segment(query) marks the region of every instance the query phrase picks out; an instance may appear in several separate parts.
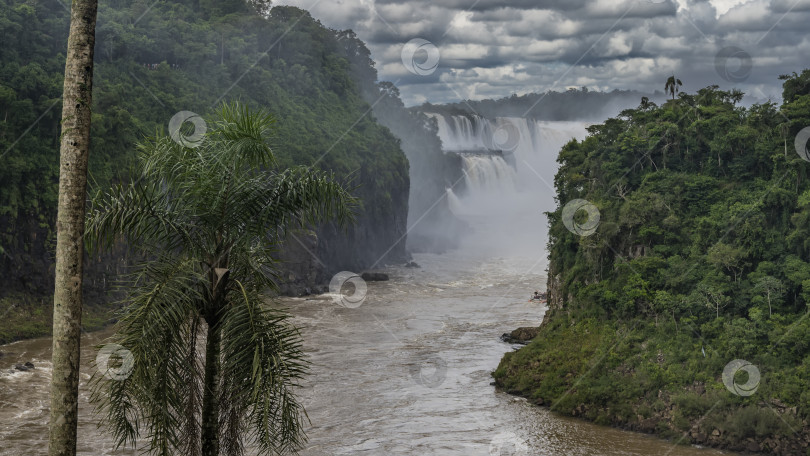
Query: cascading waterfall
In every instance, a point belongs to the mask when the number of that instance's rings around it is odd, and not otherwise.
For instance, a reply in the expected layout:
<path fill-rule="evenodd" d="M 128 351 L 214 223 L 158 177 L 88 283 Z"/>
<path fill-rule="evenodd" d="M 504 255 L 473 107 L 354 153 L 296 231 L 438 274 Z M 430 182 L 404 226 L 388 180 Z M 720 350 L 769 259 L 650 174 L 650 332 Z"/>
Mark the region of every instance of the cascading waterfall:
<path fill-rule="evenodd" d="M 556 158 L 561 147 L 573 138 L 582 139 L 587 135 L 586 123 L 542 121 L 524 118 L 502 117 L 491 119 L 478 116 L 449 116 L 431 114 L 437 121 L 444 152 L 456 153 L 460 155 L 465 177 L 466 194 L 462 200 L 498 193 L 502 196 L 528 191 L 553 191 L 552 182 L 557 169 Z"/>
<path fill-rule="evenodd" d="M 447 116 L 439 114 L 429 114 L 437 120 L 438 130 L 444 152 L 458 154 L 464 175 L 464 189 L 451 188 L 447 190 L 449 208 L 457 215 L 466 218 L 474 224 L 487 224 L 488 234 L 473 242 L 480 249 L 482 244 L 491 245 L 493 238 L 508 239 L 523 252 L 535 251 L 539 254 L 544 250 L 547 222 L 543 213 L 555 209 L 553 181 L 558 167 L 556 160 L 561 148 L 572 139 L 584 139 L 587 135 L 587 123 L 566 121 L 540 121 L 532 119 L 512 117 L 485 118 L 480 116 Z M 498 246 L 498 252 L 503 252 L 503 246 Z M 492 236 L 495 229 L 499 235 Z"/>
<path fill-rule="evenodd" d="M 517 180 L 517 175 L 514 169 L 500 156 L 462 155 L 463 167 L 463 171 L 465 175 L 465 184 L 471 195 L 474 193 L 480 196 L 497 192 L 515 192 Z"/>

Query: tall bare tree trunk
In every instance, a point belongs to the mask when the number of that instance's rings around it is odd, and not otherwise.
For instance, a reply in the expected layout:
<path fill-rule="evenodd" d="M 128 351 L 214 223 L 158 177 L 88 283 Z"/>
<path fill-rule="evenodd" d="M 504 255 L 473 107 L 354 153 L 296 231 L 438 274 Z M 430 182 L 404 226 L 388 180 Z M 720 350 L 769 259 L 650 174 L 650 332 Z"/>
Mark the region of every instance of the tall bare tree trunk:
<path fill-rule="evenodd" d="M 89 153 L 92 91 L 93 59 L 97 10 L 97 0 L 73 0 L 64 78 L 57 231 L 53 328 L 52 376 L 50 398 L 49 456 L 72 456 L 76 454 L 77 440 L 79 367 L 80 359 L 80 334 L 82 307 L 82 281 L 83 243 L 88 157 Z"/>

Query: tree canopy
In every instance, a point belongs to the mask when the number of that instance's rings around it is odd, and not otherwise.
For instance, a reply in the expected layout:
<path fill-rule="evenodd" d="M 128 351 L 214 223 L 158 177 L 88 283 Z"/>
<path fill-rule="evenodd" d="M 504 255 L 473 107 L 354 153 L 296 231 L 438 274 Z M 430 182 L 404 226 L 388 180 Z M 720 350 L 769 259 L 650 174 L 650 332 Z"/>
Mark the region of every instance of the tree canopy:
<path fill-rule="evenodd" d="M 306 371 L 298 330 L 287 321 L 289 315 L 266 301 L 266 292 L 275 288 L 276 252 L 286 230 L 334 217 L 343 225 L 352 218 L 357 201 L 329 174 L 301 166 L 279 170 L 266 140 L 275 119 L 265 112 L 252 112 L 246 105 L 225 105 L 201 142 L 187 146 L 171 136 L 161 135 L 139 145 L 139 172 L 132 184 L 116 186 L 93 196 L 86 239 L 95 246 L 109 246 L 121 235 L 148 259 L 131 275 L 129 294 L 111 342 L 128 350 L 134 360 L 126 373 L 112 379 L 103 368 L 96 372 L 94 397 L 117 444 L 135 445 L 140 437 L 152 455 L 242 455 L 247 444 L 256 446 L 262 454 L 276 454 L 299 448 L 303 441 L 303 409 L 295 395 L 295 388 Z"/>
<path fill-rule="evenodd" d="M 362 199 L 357 225 L 344 234 L 327 224 L 317 234 L 331 245 L 330 252 L 317 252 L 330 267 L 348 269 L 370 265 L 392 246 L 388 259 L 404 255 L 404 243 L 396 244 L 405 231 L 409 182 L 408 163 L 396 137 L 377 123 L 359 87 L 377 82 L 373 61 L 359 62 L 340 38 L 347 33 L 328 29 L 301 9 L 277 5 L 263 17 L 242 6 L 244 2 L 204 2 L 181 0 L 171 2 L 102 0 L 99 6 L 89 175 L 92 189 L 104 188 L 127 180 L 136 161 L 132 145 L 165 128 L 173 114 L 185 110 L 203 114 L 222 101 L 238 100 L 255 108 L 265 108 L 277 115 L 277 130 L 270 143 L 277 149 L 280 166 L 307 164 L 334 171 L 337 177 L 355 183 L 354 194 Z M 4 44 L 0 50 L 0 150 L 4 165 L 0 170 L 0 267 L 10 272 L 4 292 L 47 293 L 53 246 L 57 189 L 60 99 L 69 14 L 56 3 L 0 0 L 0 33 Z M 93 282 L 102 283 L 98 269 L 90 268 L 89 292 Z"/>
<path fill-rule="evenodd" d="M 525 349 L 505 356 L 495 376 L 503 387 L 552 404 L 552 408 L 596 420 L 701 443 L 734 447 L 745 437 L 781 442 L 782 455 L 800 450 L 796 443 L 810 435 L 806 420 L 810 413 L 810 397 L 805 384 L 810 365 L 810 241 L 810 164 L 795 151 L 794 137 L 810 123 L 810 89 L 806 71 L 785 77 L 785 104 L 763 103 L 744 108 L 737 105 L 743 93 L 711 86 L 692 93 L 681 92 L 660 107 L 643 100 L 639 108 L 624 110 L 618 117 L 590 126 L 588 138 L 568 143 L 559 153 L 560 168 L 555 180 L 559 208 L 550 214 L 550 307 L 541 336 Z M 756 395 L 740 398 L 728 392 L 720 377 L 726 364 L 742 358 L 763 372 Z M 601 221 L 592 236 L 582 236 L 565 227 L 563 207 L 574 199 L 585 199 L 598 209 Z"/>

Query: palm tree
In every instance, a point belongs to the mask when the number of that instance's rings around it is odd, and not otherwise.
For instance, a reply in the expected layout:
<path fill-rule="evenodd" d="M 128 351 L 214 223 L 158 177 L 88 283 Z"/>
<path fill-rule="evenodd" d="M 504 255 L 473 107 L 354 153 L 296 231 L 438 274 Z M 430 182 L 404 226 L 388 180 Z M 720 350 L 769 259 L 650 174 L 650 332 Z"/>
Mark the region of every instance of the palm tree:
<path fill-rule="evenodd" d="M 641 110 L 646 111 L 651 109 L 657 107 L 656 103 L 650 101 L 648 97 L 644 96 L 642 97 L 641 98 L 641 102 L 639 106 Z"/>
<path fill-rule="evenodd" d="M 92 399 L 119 445 L 134 444 L 138 437 L 145 438 L 152 454 L 215 455 L 242 455 L 247 445 L 255 446 L 263 454 L 295 450 L 304 442 L 302 408 L 292 392 L 306 371 L 298 331 L 289 323 L 287 314 L 264 301 L 262 292 L 274 286 L 274 252 L 287 229 L 334 218 L 343 226 L 354 219 L 352 208 L 358 203 L 331 175 L 299 166 L 278 172 L 266 138 L 274 121 L 270 115 L 235 104 L 222 106 L 217 123 L 196 147 L 187 147 L 162 134 L 139 146 L 140 180 L 126 187 L 118 186 L 93 198 L 87 233 L 91 245 L 106 248 L 121 236 L 150 258 L 133 274 L 131 291 L 112 342 L 130 351 L 134 362 L 122 380 L 110 380 L 96 374 Z"/>
<path fill-rule="evenodd" d="M 76 454 L 77 441 L 80 334 L 82 309 L 83 239 L 85 224 L 87 171 L 90 140 L 94 47 L 97 10 L 97 0 L 75 0 L 72 4 L 63 89 L 62 131 L 60 146 L 60 168 L 55 259 L 55 275 L 52 354 L 52 376 L 50 388 L 49 456 L 72 456 Z"/>
<path fill-rule="evenodd" d="M 675 97 L 675 94 L 679 92 L 679 88 L 683 85 L 680 79 L 676 79 L 674 75 L 668 78 L 665 85 L 665 93 L 667 92 L 671 94 L 673 101 Z"/>

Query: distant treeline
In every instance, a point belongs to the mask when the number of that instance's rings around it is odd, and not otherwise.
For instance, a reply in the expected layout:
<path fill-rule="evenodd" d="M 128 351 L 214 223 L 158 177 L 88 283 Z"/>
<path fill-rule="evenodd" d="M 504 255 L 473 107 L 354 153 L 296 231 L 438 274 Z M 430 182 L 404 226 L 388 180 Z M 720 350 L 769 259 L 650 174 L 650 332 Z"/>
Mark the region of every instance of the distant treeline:
<path fill-rule="evenodd" d="M 615 115 L 623 109 L 637 105 L 642 97 L 653 99 L 664 99 L 663 91 L 652 94 L 626 90 L 614 90 L 610 92 L 591 91 L 584 87 L 580 89 L 571 88 L 563 92 L 549 91 L 542 93 L 532 93 L 519 96 L 515 94 L 502 99 L 468 100 L 461 102 L 439 105 L 428 103 L 410 109 L 420 111 L 451 115 L 477 115 L 488 118 L 501 117 L 524 117 L 542 120 L 602 120 L 608 116 Z"/>

